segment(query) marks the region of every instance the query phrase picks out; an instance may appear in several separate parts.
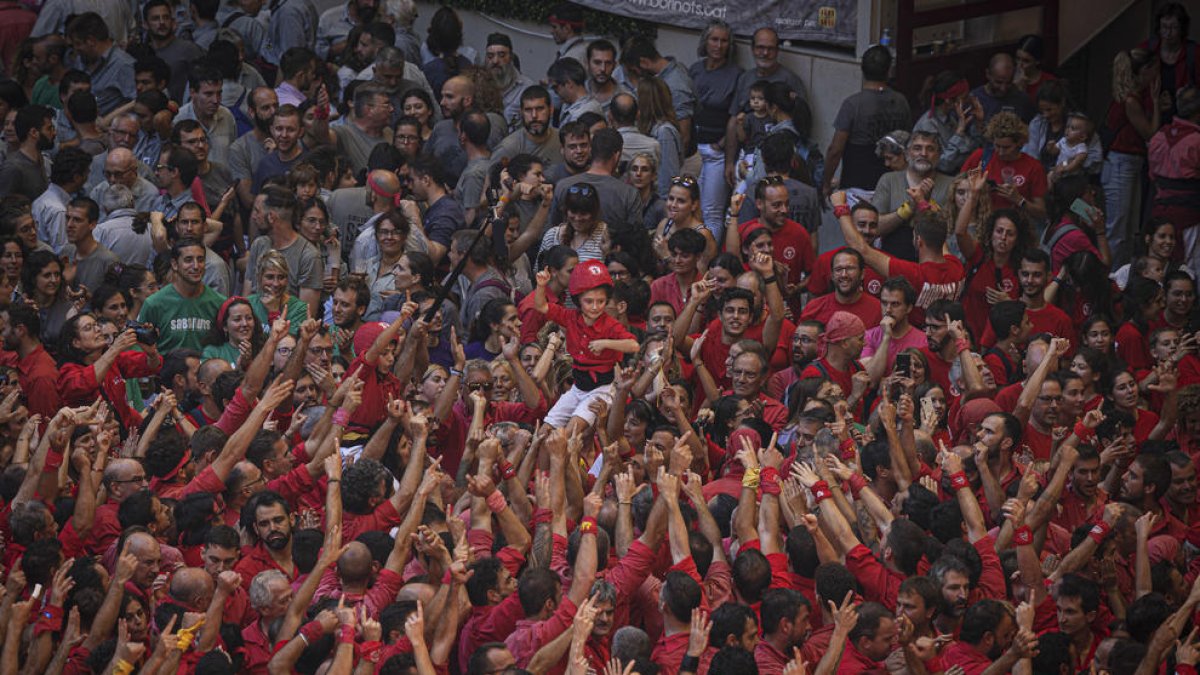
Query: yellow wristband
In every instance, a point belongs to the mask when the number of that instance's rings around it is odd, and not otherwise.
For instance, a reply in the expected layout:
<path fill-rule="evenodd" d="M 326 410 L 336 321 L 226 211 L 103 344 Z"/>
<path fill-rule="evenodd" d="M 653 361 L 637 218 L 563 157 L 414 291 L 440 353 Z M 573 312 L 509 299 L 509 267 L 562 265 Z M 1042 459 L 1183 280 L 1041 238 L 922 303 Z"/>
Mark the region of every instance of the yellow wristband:
<path fill-rule="evenodd" d="M 756 489 L 759 487 L 760 479 L 760 469 L 756 468 L 747 468 L 742 479 L 742 487 Z"/>
<path fill-rule="evenodd" d="M 113 668 L 113 675 L 128 675 L 133 672 L 134 665 L 123 659 L 117 661 Z"/>
<path fill-rule="evenodd" d="M 914 213 L 913 207 L 907 201 L 896 210 L 897 215 L 903 220 L 908 220 L 912 218 Z"/>

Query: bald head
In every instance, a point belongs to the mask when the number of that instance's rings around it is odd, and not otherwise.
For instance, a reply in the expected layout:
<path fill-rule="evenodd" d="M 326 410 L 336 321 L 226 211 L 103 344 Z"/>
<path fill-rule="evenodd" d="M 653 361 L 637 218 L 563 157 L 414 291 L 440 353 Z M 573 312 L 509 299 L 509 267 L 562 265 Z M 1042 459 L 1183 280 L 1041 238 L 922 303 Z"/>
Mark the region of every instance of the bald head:
<path fill-rule="evenodd" d="M 447 118 L 458 119 L 466 108 L 470 107 L 474 103 L 475 86 L 472 80 L 465 76 L 460 76 L 451 77 L 443 86 L 441 96 L 441 105 L 443 116 Z"/>
<path fill-rule="evenodd" d="M 170 596 L 181 604 L 187 605 L 194 611 L 205 611 L 213 595 L 215 587 L 212 576 L 205 569 L 193 567 L 186 567 L 176 571 L 172 577 L 169 589 Z"/>
<path fill-rule="evenodd" d="M 105 160 L 105 178 L 111 185 L 122 185 L 128 188 L 132 189 L 136 183 L 138 176 L 136 169 L 137 161 L 133 153 L 130 149 L 122 147 L 116 147 L 109 152 Z"/>
<path fill-rule="evenodd" d="M 110 462 L 106 468 L 103 477 L 103 483 L 107 490 L 109 498 L 115 502 L 120 502 L 146 485 L 146 473 L 141 464 L 135 460 L 129 459 L 118 459 Z"/>
<path fill-rule="evenodd" d="M 159 572 L 161 564 L 161 547 L 154 537 L 144 532 L 135 532 L 126 539 L 128 553 L 138 559 L 131 581 L 140 588 L 149 589 Z"/>
<path fill-rule="evenodd" d="M 337 566 L 338 574 L 344 584 L 366 584 L 370 576 L 373 559 L 367 546 L 360 542 L 355 541 L 349 544 L 345 552 L 337 559 Z"/>
<path fill-rule="evenodd" d="M 401 192 L 401 181 L 395 172 L 383 169 L 378 169 L 368 173 L 368 187 L 373 203 L 378 210 L 386 210 L 394 207 L 394 197 Z"/>
<path fill-rule="evenodd" d="M 638 111 L 637 101 L 633 96 L 627 93 L 621 93 L 613 97 L 610 107 L 610 115 L 615 126 L 622 127 L 633 126 L 636 122 Z"/>

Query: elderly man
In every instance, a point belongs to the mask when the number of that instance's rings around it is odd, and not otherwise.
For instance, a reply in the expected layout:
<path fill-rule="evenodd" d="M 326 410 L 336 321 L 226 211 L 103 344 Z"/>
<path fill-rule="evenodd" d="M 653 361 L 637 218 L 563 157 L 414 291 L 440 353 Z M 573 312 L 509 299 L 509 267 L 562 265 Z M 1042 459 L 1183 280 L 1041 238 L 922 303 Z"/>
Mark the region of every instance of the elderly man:
<path fill-rule="evenodd" d="M 293 592 L 287 576 L 277 570 L 266 570 L 253 577 L 248 589 L 249 598 L 252 609 L 258 614 L 259 618 L 241 631 L 245 646 L 245 659 L 243 666 L 246 672 L 265 673 L 267 664 L 272 654 L 271 625 L 281 619 L 285 615 L 292 598 Z"/>
<path fill-rule="evenodd" d="M 105 205 L 105 196 L 111 188 L 118 185 L 127 188 L 135 203 L 130 207 L 143 212 L 151 212 L 158 202 L 159 193 L 154 184 L 139 174 L 139 163 L 130 149 L 123 147 L 115 147 L 107 152 L 102 166 L 104 179 L 90 190 L 89 196 L 101 205 L 102 218 L 112 214 Z"/>
<path fill-rule="evenodd" d="M 107 494 L 106 502 L 97 505 L 93 525 L 89 531 L 83 534 L 76 532 L 72 522 L 68 522 L 60 536 L 65 546 L 70 547 L 71 543 L 81 544 L 89 554 L 99 555 L 105 553 L 121 534 L 122 528 L 118 519 L 118 510 L 121 502 L 146 487 L 148 483 L 146 472 L 139 461 L 127 459 L 110 461 L 104 472 L 101 483 Z"/>
<path fill-rule="evenodd" d="M 146 228 L 139 234 L 132 229 L 138 212 L 148 212 L 153 205 L 145 207 L 135 205 L 135 199 L 132 191 L 123 185 L 106 183 L 93 190 L 93 198 L 101 208 L 101 221 L 92 234 L 96 240 L 113 252 L 119 259 L 128 263 L 140 264 L 150 267 L 155 254 L 150 227 Z"/>
<path fill-rule="evenodd" d="M 940 138 L 935 134 L 914 130 L 907 145 L 908 165 L 906 169 L 887 173 L 882 176 L 876 186 L 871 202 L 879 211 L 879 234 L 882 239 L 881 250 L 893 256 L 914 262 L 917 258 L 917 253 L 913 240 L 913 228 L 909 223 L 916 213 L 916 204 L 912 203 L 907 192 L 909 188 L 920 188 L 924 201 L 934 200 L 939 204 L 947 204 L 951 196 L 952 178 L 936 172 L 942 147 Z"/>
<path fill-rule="evenodd" d="M 521 108 L 520 101 L 523 91 L 536 82 L 522 73 L 514 62 L 512 41 L 508 35 L 501 33 L 493 33 L 488 36 L 485 51 L 485 62 L 493 78 L 503 97 L 504 108 L 503 115 L 509 131 L 516 130 L 521 123 Z"/>
<path fill-rule="evenodd" d="M 142 132 L 140 120 L 134 112 L 120 114 L 109 126 L 109 151 L 96 155 L 92 160 L 85 189 L 91 190 L 105 181 L 108 156 L 119 148 L 129 150 L 135 161 L 136 175 L 146 179 L 152 178 L 151 166 L 158 160 L 158 151 L 154 152 L 152 157 L 139 156 L 138 147 Z M 125 176 L 125 185 L 133 190 L 135 181 Z"/>

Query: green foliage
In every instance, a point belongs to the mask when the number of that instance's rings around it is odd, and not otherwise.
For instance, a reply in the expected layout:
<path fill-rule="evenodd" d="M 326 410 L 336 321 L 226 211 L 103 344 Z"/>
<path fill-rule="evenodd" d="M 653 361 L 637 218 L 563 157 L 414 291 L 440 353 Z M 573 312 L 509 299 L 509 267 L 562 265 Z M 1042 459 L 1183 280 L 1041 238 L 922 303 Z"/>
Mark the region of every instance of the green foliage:
<path fill-rule="evenodd" d="M 547 19 L 552 10 L 561 0 L 445 0 L 445 4 L 460 10 L 472 10 L 501 18 L 520 20 L 548 26 Z M 583 11 L 586 23 L 586 34 L 591 35 L 601 35 L 615 37 L 621 42 L 635 35 L 656 36 L 657 27 L 651 23 L 626 17 L 594 10 L 584 7 Z"/>

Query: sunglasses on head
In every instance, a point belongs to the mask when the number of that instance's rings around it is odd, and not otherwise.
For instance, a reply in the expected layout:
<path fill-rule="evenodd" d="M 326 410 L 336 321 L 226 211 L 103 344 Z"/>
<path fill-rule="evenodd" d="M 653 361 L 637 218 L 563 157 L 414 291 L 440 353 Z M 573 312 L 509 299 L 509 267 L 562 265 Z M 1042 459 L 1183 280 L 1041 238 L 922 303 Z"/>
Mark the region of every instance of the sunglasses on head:
<path fill-rule="evenodd" d="M 568 190 L 568 194 L 589 196 L 595 193 L 594 189 L 591 185 L 585 184 L 572 185 Z"/>
<path fill-rule="evenodd" d="M 681 186 L 689 189 L 698 185 L 696 178 L 689 176 L 677 176 L 672 179 L 670 184 L 673 186 Z"/>

